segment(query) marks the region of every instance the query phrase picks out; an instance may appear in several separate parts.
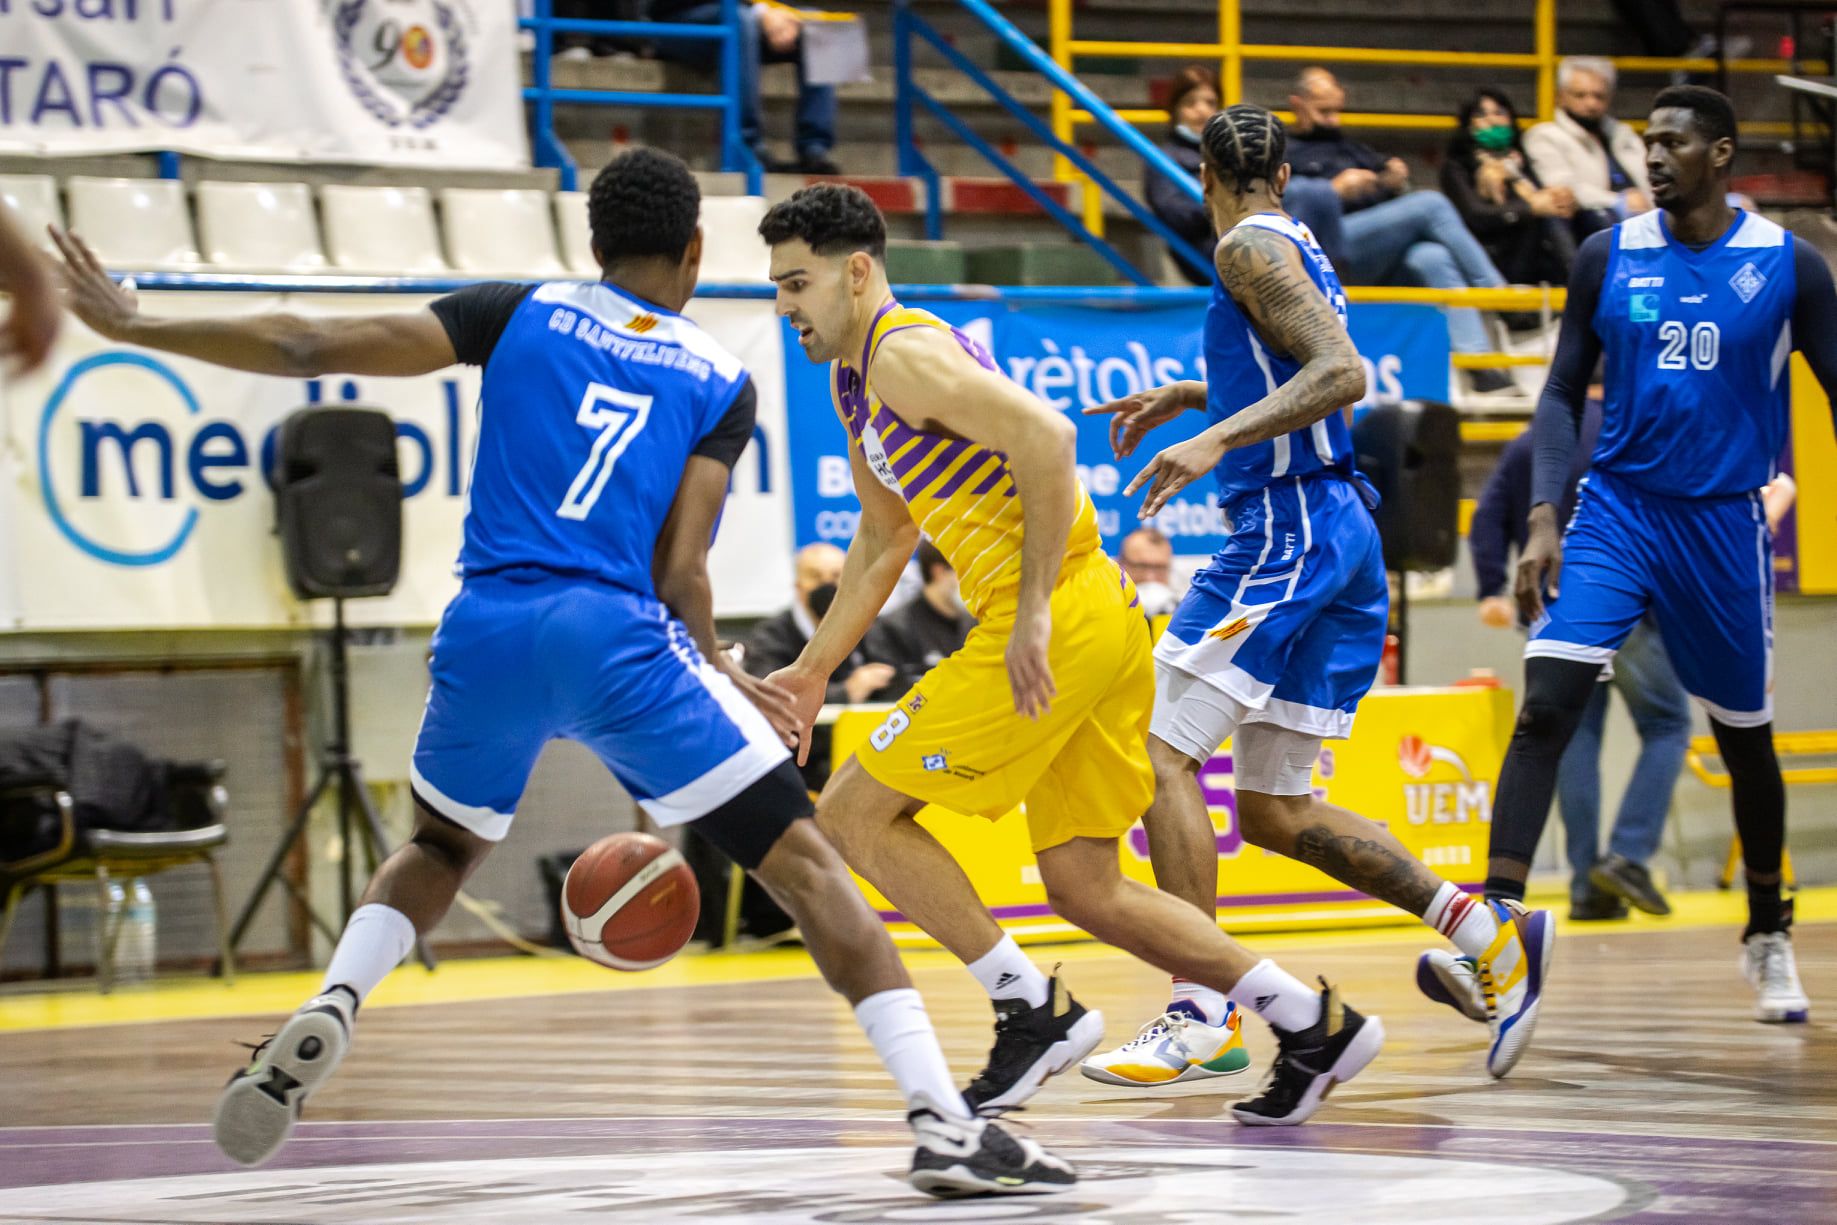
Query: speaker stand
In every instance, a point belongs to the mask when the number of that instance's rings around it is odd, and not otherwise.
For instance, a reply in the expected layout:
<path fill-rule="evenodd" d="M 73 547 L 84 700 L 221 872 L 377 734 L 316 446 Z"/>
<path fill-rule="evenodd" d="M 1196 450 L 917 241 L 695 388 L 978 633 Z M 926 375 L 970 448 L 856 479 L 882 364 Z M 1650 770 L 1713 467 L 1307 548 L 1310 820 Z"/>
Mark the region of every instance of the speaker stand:
<path fill-rule="evenodd" d="M 278 882 L 304 909 L 311 923 L 335 944 L 339 935 L 321 916 L 284 871 L 285 861 L 305 832 L 313 809 L 329 790 L 336 789 L 341 850 L 340 895 L 343 918 L 347 923 L 354 908 L 353 833 L 363 838 L 367 862 L 371 875 L 388 853 L 388 841 L 363 777 L 361 762 L 350 752 L 349 723 L 350 699 L 344 598 L 333 596 L 334 624 L 330 632 L 333 731 L 320 756 L 318 777 L 271 856 L 257 886 L 233 926 L 228 943 L 233 955 L 270 888 Z M 430 970 L 437 964 L 424 937 L 416 937 L 417 958 Z"/>

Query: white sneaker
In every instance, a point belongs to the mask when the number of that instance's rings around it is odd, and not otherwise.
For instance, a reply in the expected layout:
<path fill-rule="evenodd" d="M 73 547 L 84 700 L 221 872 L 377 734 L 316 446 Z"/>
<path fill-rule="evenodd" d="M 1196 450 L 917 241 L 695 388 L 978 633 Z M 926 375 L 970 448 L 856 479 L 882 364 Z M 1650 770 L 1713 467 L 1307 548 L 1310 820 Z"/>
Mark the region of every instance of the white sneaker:
<path fill-rule="evenodd" d="M 265 1163 L 290 1135 L 307 1097 L 332 1074 L 348 1049 L 357 1000 L 346 991 L 336 989 L 311 999 L 271 1037 L 256 1048 L 250 1065 L 233 1076 L 220 1096 L 213 1119 L 214 1139 L 224 1154 L 245 1167 Z"/>
<path fill-rule="evenodd" d="M 1781 931 L 1770 933 L 1753 933 L 1746 938 L 1740 963 L 1744 976 L 1756 992 L 1755 1018 L 1759 1021 L 1769 1023 L 1803 1023 L 1808 1020 L 1809 1003 L 1796 969 L 1796 961 L 1789 933 Z"/>
<path fill-rule="evenodd" d="M 1433 1001 L 1453 1007 L 1471 1020 L 1486 1023 L 1488 1014 L 1478 978 L 1477 962 L 1474 958 L 1461 956 L 1444 949 L 1435 949 L 1423 953 L 1419 958 L 1417 970 L 1417 983 L 1422 993 Z"/>
<path fill-rule="evenodd" d="M 1154 1087 L 1242 1073 L 1251 1063 L 1241 1033 L 1241 1014 L 1234 1002 L 1227 1001 L 1225 1022 L 1213 1027 L 1183 1011 L 1170 1011 L 1142 1028 L 1134 1039 L 1113 1050 L 1094 1054 L 1083 1061 L 1079 1068 L 1086 1078 L 1107 1084 L 1135 1087 Z"/>

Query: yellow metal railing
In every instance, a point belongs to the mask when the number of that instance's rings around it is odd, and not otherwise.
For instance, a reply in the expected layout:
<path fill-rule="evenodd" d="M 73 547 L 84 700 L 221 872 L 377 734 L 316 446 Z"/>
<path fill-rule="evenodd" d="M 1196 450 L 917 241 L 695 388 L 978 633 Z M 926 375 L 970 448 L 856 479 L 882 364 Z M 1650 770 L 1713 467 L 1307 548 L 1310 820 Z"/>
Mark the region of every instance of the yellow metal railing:
<path fill-rule="evenodd" d="M 1556 0 L 1535 0 L 1532 18 L 1533 50 L 1529 52 L 1463 52 L 1311 45 L 1246 44 L 1242 40 L 1241 0 L 1219 0 L 1218 39 L 1214 44 L 1119 40 L 1078 40 L 1072 33 L 1072 0 L 1049 0 L 1049 51 L 1056 62 L 1071 72 L 1078 57 L 1106 55 L 1145 58 L 1217 61 L 1222 103 L 1229 105 L 1243 100 L 1242 67 L 1246 60 L 1331 63 L 1391 64 L 1414 67 L 1508 69 L 1536 73 L 1537 114 L 1525 123 L 1554 117 L 1557 67 Z M 1347 112 L 1341 116 L 1344 126 L 1408 130 L 1453 130 L 1455 116 L 1388 112 Z M 1719 61 L 1698 57 L 1608 56 L 1621 72 L 1715 72 Z M 1072 106 L 1063 92 L 1053 92 L 1051 116 L 1054 134 L 1071 143 L 1078 127 L 1094 122 L 1089 112 Z M 1775 74 L 1795 70 L 1790 61 L 1776 58 L 1746 58 L 1728 61 L 1727 71 L 1743 74 Z M 1102 235 L 1104 222 L 1100 192 L 1083 191 L 1085 225 L 1095 234 Z M 1138 124 L 1166 123 L 1170 116 L 1163 108 L 1118 109 L 1117 113 L 1125 121 Z M 1781 122 L 1750 122 L 1740 125 L 1745 135 L 1780 136 L 1791 134 L 1792 125 Z M 1086 178 L 1061 157 L 1055 163 L 1055 179 L 1083 183 Z M 1805 62 L 1797 67 L 1807 72 L 1825 72 L 1824 64 Z M 1292 123 L 1293 113 L 1277 110 L 1278 117 Z"/>

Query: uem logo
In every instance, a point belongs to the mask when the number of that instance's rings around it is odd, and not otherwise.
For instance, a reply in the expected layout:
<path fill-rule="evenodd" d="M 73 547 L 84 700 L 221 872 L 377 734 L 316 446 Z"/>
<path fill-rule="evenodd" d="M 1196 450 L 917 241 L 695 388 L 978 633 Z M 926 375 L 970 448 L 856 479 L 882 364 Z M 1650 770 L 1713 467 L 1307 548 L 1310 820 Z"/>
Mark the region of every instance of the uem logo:
<path fill-rule="evenodd" d="M 47 399 L 39 422 L 36 451 L 39 486 L 47 514 L 62 536 L 83 553 L 116 566 L 157 566 L 177 556 L 194 533 L 203 507 L 234 501 L 249 491 L 254 477 L 267 486 L 281 413 L 255 438 L 234 420 L 207 419 L 197 395 L 172 367 L 143 353 L 117 351 L 91 355 L 71 365 Z M 405 498 L 428 492 L 443 467 L 440 494 L 457 499 L 463 490 L 466 473 L 458 382 L 443 378 L 441 427 L 432 432 L 413 421 L 396 421 Z M 323 383 L 310 379 L 294 406 L 322 401 Z M 92 411 L 97 404 L 131 403 L 134 417 Z M 359 399 L 356 382 L 342 382 L 339 397 L 348 402 Z M 87 385 L 80 410 L 72 399 L 87 380 Z M 134 513 L 120 514 L 124 498 Z"/>
<path fill-rule="evenodd" d="M 1491 823 L 1492 783 L 1476 779 L 1462 757 L 1447 747 L 1430 745 L 1419 736 L 1409 735 L 1399 741 L 1399 764 L 1403 772 L 1412 779 L 1427 780 L 1437 764 L 1450 767 L 1459 773 L 1459 781 L 1421 781 L 1404 784 L 1407 819 L 1413 825 L 1438 824 Z"/>

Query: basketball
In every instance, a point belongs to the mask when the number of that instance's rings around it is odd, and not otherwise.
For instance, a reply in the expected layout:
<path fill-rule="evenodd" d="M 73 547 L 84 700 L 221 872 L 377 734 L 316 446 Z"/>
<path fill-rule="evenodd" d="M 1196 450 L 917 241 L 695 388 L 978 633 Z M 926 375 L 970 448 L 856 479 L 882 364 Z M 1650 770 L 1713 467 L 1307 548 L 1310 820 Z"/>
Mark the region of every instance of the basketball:
<path fill-rule="evenodd" d="M 676 954 L 690 940 L 699 914 L 699 892 L 694 876 L 680 852 L 662 840 L 646 833 L 630 832 L 605 837 L 582 853 L 570 868 L 562 892 L 562 919 L 572 945 L 584 957 L 614 969 L 636 971 L 658 967 Z"/>

